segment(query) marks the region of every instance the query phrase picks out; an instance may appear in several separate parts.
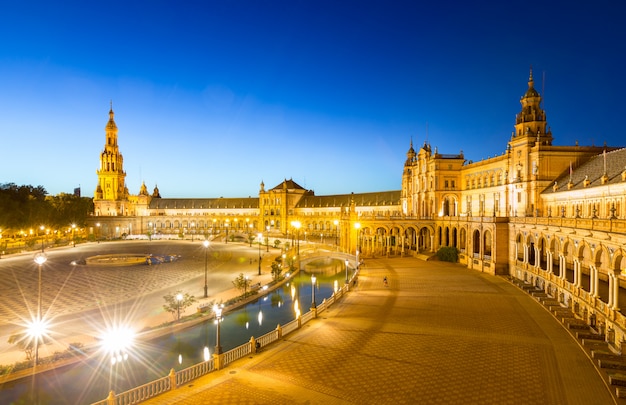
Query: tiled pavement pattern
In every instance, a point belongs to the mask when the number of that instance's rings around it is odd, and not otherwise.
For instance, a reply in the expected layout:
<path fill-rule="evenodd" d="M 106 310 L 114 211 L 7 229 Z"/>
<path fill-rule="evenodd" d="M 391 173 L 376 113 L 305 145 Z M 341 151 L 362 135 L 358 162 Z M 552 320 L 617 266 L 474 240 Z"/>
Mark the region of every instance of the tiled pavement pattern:
<path fill-rule="evenodd" d="M 51 315 L 58 315 L 96 308 L 101 304 L 105 305 L 131 299 L 143 294 L 177 284 L 198 276 L 197 272 L 171 263 L 155 271 L 151 266 L 134 266 L 130 272 L 127 267 L 75 266 L 70 272 L 48 268 L 43 272 L 44 290 L 42 296 L 42 308 L 51 308 Z M 20 275 L 11 270 L 9 277 L 0 278 L 0 290 L 2 297 L 0 304 L 0 322 L 7 322 L 15 319 L 17 313 L 23 313 L 24 303 L 33 311 L 37 305 L 37 294 L 32 294 L 37 288 L 38 273 L 36 268 L 25 271 L 20 269 Z"/>
<path fill-rule="evenodd" d="M 46 265 L 42 273 L 43 286 L 42 307 L 47 309 L 49 317 L 88 310 L 136 298 L 141 295 L 185 282 L 199 276 L 197 267 L 189 264 L 195 261 L 203 263 L 204 255 L 199 258 L 187 257 L 180 261 L 156 266 L 127 266 L 117 267 L 92 265 L 70 267 Z M 34 313 L 37 306 L 37 289 L 38 271 L 36 266 L 24 267 L 3 264 L 0 280 L 0 323 L 8 323 L 26 314 L 25 307 Z M 227 251 L 217 258 L 219 264 L 231 259 Z"/>
<path fill-rule="evenodd" d="M 254 355 L 144 403 L 153 404 L 503 404 L 614 404 L 623 401 L 614 397 L 586 354 L 562 326 L 532 298 L 503 278 L 486 275 L 455 265 L 398 258 L 368 260 L 362 270 L 358 286 L 342 300 L 297 332 Z M 389 287 L 383 287 L 383 276 L 389 278 Z"/>

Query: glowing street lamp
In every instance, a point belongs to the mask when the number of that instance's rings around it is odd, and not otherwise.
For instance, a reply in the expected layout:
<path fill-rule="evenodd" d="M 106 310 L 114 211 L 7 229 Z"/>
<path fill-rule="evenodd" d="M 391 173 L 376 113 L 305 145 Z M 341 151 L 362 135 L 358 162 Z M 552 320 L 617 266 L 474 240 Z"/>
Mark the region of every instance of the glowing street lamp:
<path fill-rule="evenodd" d="M 182 293 L 178 293 L 175 298 L 176 298 L 177 304 L 177 320 L 180 320 L 180 305 L 183 299 L 184 298 Z"/>
<path fill-rule="evenodd" d="M 356 249 L 356 256 L 355 254 L 356 260 L 356 267 L 358 270 L 359 266 L 359 258 L 360 248 L 361 224 L 357 221 L 354 225 L 354 226 L 357 232 Z"/>
<path fill-rule="evenodd" d="M 203 244 L 205 248 L 205 266 L 204 289 L 204 298 L 208 298 L 208 273 L 207 260 L 207 256 L 209 245 L 209 240 L 204 240 Z"/>
<path fill-rule="evenodd" d="M 313 275 L 311 276 L 312 288 L 312 301 L 311 308 L 316 308 L 315 291 L 316 283 L 316 279 L 315 275 Z"/>
<path fill-rule="evenodd" d="M 258 274 L 260 277 L 261 273 L 261 247 L 262 237 L 263 237 L 262 233 L 258 233 L 258 251 L 259 255 L 258 264 Z"/>
<path fill-rule="evenodd" d="M 38 265 L 38 293 L 37 316 L 36 320 L 32 323 L 30 328 L 31 334 L 35 339 L 35 354 L 34 365 L 36 366 L 38 362 L 38 357 L 39 341 L 41 337 L 45 331 L 45 325 L 43 321 L 41 316 L 42 296 L 41 290 L 42 284 L 42 266 L 47 260 L 47 255 L 42 252 L 36 254 L 34 258 L 34 262 Z"/>
<path fill-rule="evenodd" d="M 40 226 L 41 234 L 41 250 L 43 253 L 44 249 L 44 238 L 45 232 L 44 234 L 45 226 L 43 225 Z"/>
<path fill-rule="evenodd" d="M 348 284 L 348 269 L 349 261 L 347 258 L 345 261 L 345 284 Z"/>
<path fill-rule="evenodd" d="M 219 354 L 218 355 L 222 353 L 222 349 L 220 343 L 220 323 L 222 320 L 222 314 L 223 306 L 218 305 L 214 305 L 213 308 L 214 313 L 215 313 L 217 329 L 216 327 L 216 339 L 215 354 Z"/>
<path fill-rule="evenodd" d="M 122 362 L 128 360 L 128 353 L 133 343 L 135 336 L 135 334 L 133 330 L 127 327 L 121 326 L 116 326 L 107 330 L 101 337 L 101 345 L 103 349 L 110 357 L 110 366 L 111 364 L 109 379 L 109 391 L 113 390 L 112 383 L 113 367 Z"/>
<path fill-rule="evenodd" d="M 297 255 L 299 255 L 299 248 L 300 244 L 299 239 L 299 233 L 301 226 L 301 225 L 300 221 L 294 221 L 290 224 L 296 229 L 297 236 L 296 244 L 297 242 Z"/>
<path fill-rule="evenodd" d="M 74 224 L 71 225 L 72 235 L 72 242 L 74 248 L 76 245 L 75 233 L 76 225 Z"/>

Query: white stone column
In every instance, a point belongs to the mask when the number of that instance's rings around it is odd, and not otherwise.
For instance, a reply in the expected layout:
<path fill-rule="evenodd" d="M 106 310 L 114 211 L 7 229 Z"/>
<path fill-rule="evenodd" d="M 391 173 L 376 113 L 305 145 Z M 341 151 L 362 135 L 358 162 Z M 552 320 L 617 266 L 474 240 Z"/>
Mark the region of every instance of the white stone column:
<path fill-rule="evenodd" d="M 535 267 L 538 271 L 540 268 L 540 264 L 541 260 L 540 256 L 540 252 L 539 248 L 535 246 L 534 248 L 535 254 Z"/>
<path fill-rule="evenodd" d="M 590 292 L 592 296 L 596 298 L 600 295 L 598 293 L 599 277 L 599 271 L 595 265 L 590 265 Z"/>
<path fill-rule="evenodd" d="M 619 308 L 619 276 L 613 271 L 610 272 L 613 274 L 613 300 L 611 308 L 612 309 L 618 312 Z"/>
<path fill-rule="evenodd" d="M 524 244 L 523 245 L 523 262 L 524 264 L 528 263 L 528 252 L 529 248 L 528 245 Z"/>
<path fill-rule="evenodd" d="M 430 238 L 430 251 L 433 252 L 435 251 L 434 242 L 434 235 L 431 235 Z"/>
<path fill-rule="evenodd" d="M 613 306 L 614 294 L 615 294 L 613 286 L 615 283 L 614 275 L 613 271 L 609 271 L 607 275 L 608 275 L 608 296 L 609 294 L 607 305 L 610 308 L 614 307 Z"/>
<path fill-rule="evenodd" d="M 553 253 L 550 251 L 548 251 L 547 254 L 547 267 L 546 269 L 549 274 L 553 274 Z"/>

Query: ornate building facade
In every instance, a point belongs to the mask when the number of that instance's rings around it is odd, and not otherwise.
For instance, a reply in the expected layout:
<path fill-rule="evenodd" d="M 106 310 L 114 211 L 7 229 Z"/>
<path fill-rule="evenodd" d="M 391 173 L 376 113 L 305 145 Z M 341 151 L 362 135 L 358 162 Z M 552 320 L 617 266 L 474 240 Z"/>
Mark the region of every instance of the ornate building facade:
<path fill-rule="evenodd" d="M 287 179 L 268 190 L 261 181 L 258 197 L 238 198 L 176 199 L 161 198 L 158 188 L 150 195 L 143 183 L 137 196 L 129 194 L 124 181 L 123 159 L 117 145 L 117 130 L 112 109 L 105 130 L 105 147 L 101 155 L 94 201 L 95 210 L 89 229 L 98 237 L 119 237 L 123 235 L 177 235 L 188 238 L 260 237 L 307 239 L 366 256 L 413 256 L 427 259 L 441 247 L 456 247 L 460 253 L 460 262 L 469 268 L 496 275 L 509 275 L 534 284 L 557 298 L 606 334 L 608 340 L 619 350 L 626 339 L 626 321 L 620 311 L 619 302 L 626 266 L 626 149 L 606 146 L 556 146 L 531 73 L 526 91 L 520 99 L 521 109 L 516 116 L 513 132 L 500 155 L 477 162 L 467 161 L 462 154 L 443 154 L 426 142 L 416 151 L 411 140 L 403 167 L 401 190 L 368 193 L 319 196 Z"/>

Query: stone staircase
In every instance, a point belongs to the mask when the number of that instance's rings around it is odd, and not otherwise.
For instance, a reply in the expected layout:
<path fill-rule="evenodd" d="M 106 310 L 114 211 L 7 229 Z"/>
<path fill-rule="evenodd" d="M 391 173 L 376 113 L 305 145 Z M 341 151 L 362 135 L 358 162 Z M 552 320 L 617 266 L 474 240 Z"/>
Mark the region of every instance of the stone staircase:
<path fill-rule="evenodd" d="M 616 398 L 626 398 L 626 353 L 621 354 L 617 353 L 611 349 L 605 339 L 605 335 L 599 333 L 588 325 L 584 320 L 579 318 L 568 308 L 561 305 L 558 301 L 541 290 L 530 284 L 525 283 L 515 278 L 509 278 L 510 282 L 529 294 L 540 303 L 561 322 L 578 342 L 592 360 L 594 364 L 604 379 L 613 387 Z"/>

